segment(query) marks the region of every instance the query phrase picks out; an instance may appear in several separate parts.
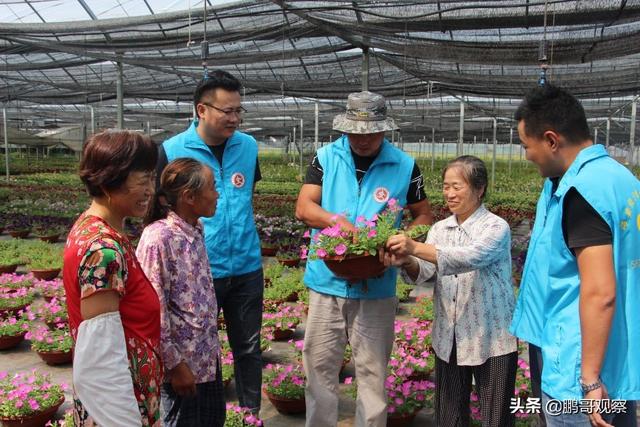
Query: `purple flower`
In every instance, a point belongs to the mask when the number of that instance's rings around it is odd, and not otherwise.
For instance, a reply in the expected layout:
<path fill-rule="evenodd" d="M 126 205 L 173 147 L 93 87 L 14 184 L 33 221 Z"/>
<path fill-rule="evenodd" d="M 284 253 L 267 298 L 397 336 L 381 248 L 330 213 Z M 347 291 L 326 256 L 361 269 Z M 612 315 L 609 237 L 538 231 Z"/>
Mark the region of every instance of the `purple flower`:
<path fill-rule="evenodd" d="M 327 256 L 327 251 L 321 248 L 317 250 L 317 254 L 319 256 L 317 257 L 324 258 Z"/>
<path fill-rule="evenodd" d="M 341 243 L 335 247 L 334 250 L 337 255 L 342 255 L 346 252 L 347 248 L 345 244 Z"/>

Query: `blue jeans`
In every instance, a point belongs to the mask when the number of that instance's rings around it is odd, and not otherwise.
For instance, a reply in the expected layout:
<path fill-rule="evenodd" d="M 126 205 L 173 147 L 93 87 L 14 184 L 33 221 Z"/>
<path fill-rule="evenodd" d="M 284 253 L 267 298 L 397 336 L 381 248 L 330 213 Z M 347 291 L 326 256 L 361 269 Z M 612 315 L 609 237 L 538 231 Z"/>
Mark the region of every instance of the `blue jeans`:
<path fill-rule="evenodd" d="M 262 369 L 262 360 L 260 346 L 260 337 L 262 318 L 264 281 L 262 268 L 253 272 L 241 275 L 218 279 L 214 279 L 214 283 L 218 307 L 223 310 L 228 336 L 234 359 L 235 383 L 240 406 L 245 407 L 255 413 L 259 412 L 261 401 Z"/>
<path fill-rule="evenodd" d="M 545 413 L 546 423 L 548 427 L 592 427 L 587 413 L 568 413 L 552 414 L 548 412 L 547 404 L 552 398 L 542 391 L 542 407 Z M 635 401 L 626 401 L 626 412 L 618 414 L 614 413 L 602 414 L 604 420 L 615 427 L 637 427 L 636 409 L 636 405 Z"/>

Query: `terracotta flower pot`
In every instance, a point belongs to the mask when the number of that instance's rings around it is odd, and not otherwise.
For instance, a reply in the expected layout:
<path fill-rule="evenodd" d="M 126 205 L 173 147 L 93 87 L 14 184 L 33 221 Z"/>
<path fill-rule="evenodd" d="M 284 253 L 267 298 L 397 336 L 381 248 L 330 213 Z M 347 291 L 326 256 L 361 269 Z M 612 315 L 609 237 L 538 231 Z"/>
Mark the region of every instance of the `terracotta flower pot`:
<path fill-rule="evenodd" d="M 291 259 L 277 259 L 278 262 L 283 265 L 291 267 L 297 267 L 300 263 L 300 258 L 295 258 Z"/>
<path fill-rule="evenodd" d="M 421 381 L 430 380 L 430 377 L 432 370 L 429 370 L 425 372 L 421 372 L 415 371 L 410 375 L 407 378 L 407 380 L 414 381 Z"/>
<path fill-rule="evenodd" d="M 273 341 L 283 341 L 291 339 L 294 333 L 294 329 L 274 329 L 273 335 L 274 335 Z"/>
<path fill-rule="evenodd" d="M 47 422 L 51 420 L 58 410 L 58 409 L 64 402 L 64 397 L 51 407 L 35 413 L 31 415 L 18 418 L 8 418 L 0 417 L 3 427 L 43 427 Z"/>
<path fill-rule="evenodd" d="M 266 392 L 265 393 L 269 400 L 276 409 L 279 412 L 283 414 L 298 414 L 306 412 L 305 398 L 304 397 L 297 399 L 289 399 L 274 395 L 270 393 Z"/>
<path fill-rule="evenodd" d="M 53 233 L 55 234 L 50 234 L 38 235 L 37 237 L 42 241 L 50 243 L 54 243 L 58 241 L 60 236 L 60 233 Z"/>
<path fill-rule="evenodd" d="M 403 427 L 408 426 L 412 423 L 416 416 L 417 412 L 409 414 L 403 414 L 387 413 L 387 427 Z"/>
<path fill-rule="evenodd" d="M 45 363 L 51 366 L 63 364 L 67 364 L 72 362 L 72 351 L 65 352 L 59 351 L 51 351 L 49 352 L 37 352 L 37 353 Z"/>
<path fill-rule="evenodd" d="M 327 267 L 337 276 L 350 281 L 358 281 L 379 276 L 384 272 L 385 266 L 379 260 L 379 256 L 365 255 L 356 255 L 358 256 L 337 257 L 325 258 L 324 261 Z"/>
<path fill-rule="evenodd" d="M 20 229 L 16 230 L 7 230 L 10 235 L 14 238 L 18 238 L 22 239 L 27 238 L 30 233 L 31 230 L 27 229 Z"/>
<path fill-rule="evenodd" d="M 277 247 L 267 246 L 262 246 L 261 249 L 261 255 L 264 256 L 271 256 L 269 257 L 275 256 L 278 250 L 278 248 Z"/>
<path fill-rule="evenodd" d="M 53 268 L 51 269 L 34 269 L 30 270 L 30 271 L 36 279 L 45 280 L 52 280 L 56 278 L 59 274 L 61 270 L 60 268 Z"/>
<path fill-rule="evenodd" d="M 287 302 L 294 302 L 298 301 L 299 296 L 297 291 L 295 291 L 288 295 L 286 299 L 284 300 Z"/>
<path fill-rule="evenodd" d="M 17 335 L 11 336 L 0 336 L 0 350 L 4 350 L 16 347 L 18 345 L 24 340 L 24 336 L 26 335 L 26 330 Z"/>
<path fill-rule="evenodd" d="M 19 265 L 19 264 L 15 263 L 17 264 L 0 265 L 0 274 L 14 273 Z"/>

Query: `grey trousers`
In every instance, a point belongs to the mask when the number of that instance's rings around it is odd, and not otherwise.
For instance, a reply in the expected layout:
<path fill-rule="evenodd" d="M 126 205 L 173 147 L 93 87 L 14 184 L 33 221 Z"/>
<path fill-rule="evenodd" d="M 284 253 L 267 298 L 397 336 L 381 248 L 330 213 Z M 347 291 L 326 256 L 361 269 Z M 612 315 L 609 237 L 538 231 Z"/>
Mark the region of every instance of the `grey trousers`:
<path fill-rule="evenodd" d="M 394 322 L 397 304 L 397 297 L 378 299 L 346 299 L 310 291 L 309 310 L 304 339 L 303 362 L 307 379 L 306 396 L 306 427 L 336 427 L 338 419 L 338 395 L 339 373 L 347 341 L 352 346 L 352 357 L 355 364 L 357 384 L 357 394 L 355 427 L 386 427 L 386 416 L 387 400 L 384 382 L 387 375 L 387 367 L 394 340 Z"/>

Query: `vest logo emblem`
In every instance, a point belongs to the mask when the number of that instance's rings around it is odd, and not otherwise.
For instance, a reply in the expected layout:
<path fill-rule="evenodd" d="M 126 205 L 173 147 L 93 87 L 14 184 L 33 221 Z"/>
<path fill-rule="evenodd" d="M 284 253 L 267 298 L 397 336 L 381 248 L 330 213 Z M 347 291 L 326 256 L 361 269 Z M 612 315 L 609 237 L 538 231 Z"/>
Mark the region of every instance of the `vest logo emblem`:
<path fill-rule="evenodd" d="M 389 197 L 389 190 L 383 187 L 379 187 L 374 190 L 374 191 L 373 195 L 376 202 L 383 203 L 388 201 Z"/>
<path fill-rule="evenodd" d="M 245 178 L 243 174 L 239 172 L 237 172 L 232 175 L 231 180 L 232 184 L 237 188 L 242 188 L 245 184 Z"/>

